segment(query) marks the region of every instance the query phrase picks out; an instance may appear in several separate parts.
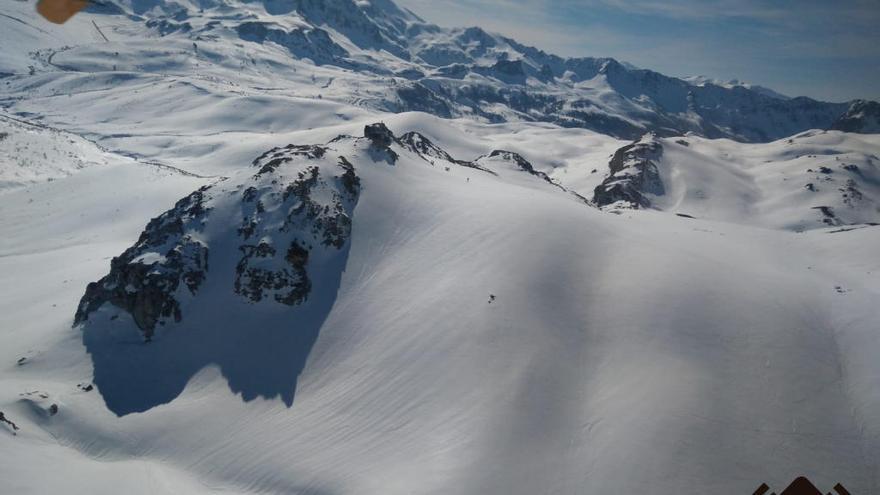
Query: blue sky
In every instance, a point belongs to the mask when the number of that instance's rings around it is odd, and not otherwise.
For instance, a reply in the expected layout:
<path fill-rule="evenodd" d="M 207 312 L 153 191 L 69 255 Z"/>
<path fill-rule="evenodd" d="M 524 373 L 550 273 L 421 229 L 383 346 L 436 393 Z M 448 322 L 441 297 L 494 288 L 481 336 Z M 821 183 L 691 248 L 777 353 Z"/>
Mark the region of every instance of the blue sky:
<path fill-rule="evenodd" d="M 792 96 L 803 95 L 830 101 L 843 101 L 858 98 L 880 100 L 880 0 L 466 0 L 397 0 L 401 4 L 431 22 L 447 26 L 478 26 L 507 35 L 520 41 L 564 56 L 609 56 L 673 76 L 702 75 L 724 80 L 737 79 L 769 87 Z"/>

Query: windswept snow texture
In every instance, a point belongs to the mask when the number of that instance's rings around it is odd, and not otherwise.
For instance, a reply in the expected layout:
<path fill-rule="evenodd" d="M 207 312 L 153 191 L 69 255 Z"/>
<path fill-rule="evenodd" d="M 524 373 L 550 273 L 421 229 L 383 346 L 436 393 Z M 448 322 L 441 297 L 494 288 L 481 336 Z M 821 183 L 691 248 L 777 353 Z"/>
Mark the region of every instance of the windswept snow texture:
<path fill-rule="evenodd" d="M 840 482 L 854 495 L 880 493 L 880 255 L 880 135 L 827 129 L 833 122 L 868 123 L 871 104 L 835 105 L 768 94 L 740 84 L 687 83 L 605 59 L 559 59 L 476 28 L 441 30 L 385 0 L 126 0 L 96 5 L 59 27 L 40 20 L 30 2 L 6 1 L 0 19 L 0 134 L 0 330 L 0 409 L 20 430 L 0 424 L 0 493 L 381 495 L 650 493 L 656 495 L 753 493 L 763 482 L 777 488 L 804 474 L 825 491 Z M 626 194 L 608 203 L 595 195 L 609 185 Z"/>

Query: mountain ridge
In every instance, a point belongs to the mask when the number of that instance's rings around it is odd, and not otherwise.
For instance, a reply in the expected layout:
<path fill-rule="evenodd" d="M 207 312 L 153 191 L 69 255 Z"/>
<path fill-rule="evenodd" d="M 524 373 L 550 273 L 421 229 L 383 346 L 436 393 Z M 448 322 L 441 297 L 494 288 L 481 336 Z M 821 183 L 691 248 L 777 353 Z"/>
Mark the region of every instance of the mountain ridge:
<path fill-rule="evenodd" d="M 786 98 L 769 89 L 737 82 L 721 83 L 703 78 L 677 78 L 624 64 L 612 58 L 563 58 L 476 27 L 442 29 L 390 1 L 336 0 L 329 2 L 306 0 L 116 0 L 117 12 L 128 12 L 133 20 L 146 23 L 157 35 L 207 41 L 231 35 L 246 42 L 285 48 L 293 59 L 308 59 L 318 66 L 339 68 L 365 76 L 351 95 L 382 111 L 425 111 L 443 117 L 471 117 L 490 122 L 521 121 L 549 122 L 565 127 L 581 127 L 632 141 L 649 131 L 668 137 L 692 132 L 710 138 L 728 138 L 745 142 L 768 142 L 811 129 L 829 129 L 845 114 L 851 103 L 827 103 L 804 97 Z M 375 86 L 370 77 L 392 78 L 394 85 Z M 94 12 L 108 12 L 107 8 L 97 8 Z"/>

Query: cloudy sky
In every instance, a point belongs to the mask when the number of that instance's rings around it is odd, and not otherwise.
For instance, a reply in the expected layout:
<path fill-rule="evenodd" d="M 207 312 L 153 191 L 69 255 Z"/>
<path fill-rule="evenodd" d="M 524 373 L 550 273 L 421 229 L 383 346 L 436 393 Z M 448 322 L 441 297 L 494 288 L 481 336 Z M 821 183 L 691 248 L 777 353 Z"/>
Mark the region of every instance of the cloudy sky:
<path fill-rule="evenodd" d="M 880 99 L 880 0 L 397 0 L 430 22 L 448 26 L 480 26 L 560 55 L 573 56 L 610 56 L 670 75 L 705 75 L 724 80 L 737 79 L 770 87 L 788 95 L 804 95 L 826 100 L 841 101 L 857 98 Z"/>

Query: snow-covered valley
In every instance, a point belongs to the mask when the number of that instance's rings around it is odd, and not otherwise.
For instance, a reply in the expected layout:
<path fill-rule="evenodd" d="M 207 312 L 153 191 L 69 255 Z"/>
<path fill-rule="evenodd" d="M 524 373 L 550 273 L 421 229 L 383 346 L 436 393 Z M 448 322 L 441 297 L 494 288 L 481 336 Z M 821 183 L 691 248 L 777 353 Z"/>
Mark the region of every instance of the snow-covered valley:
<path fill-rule="evenodd" d="M 804 474 L 825 490 L 840 482 L 855 495 L 880 491 L 880 225 L 880 135 L 871 133 L 870 105 L 794 101 L 741 86 L 659 79 L 660 93 L 609 79 L 637 74 L 625 66 L 582 80 L 565 61 L 484 32 L 434 28 L 387 1 L 121 1 L 88 10 L 61 27 L 40 20 L 29 1 L 3 4 L 0 94 L 0 411 L 20 429 L 0 422 L 0 493 L 177 494 L 399 494 L 752 493 L 762 482 L 781 487 Z M 569 125 L 555 112 L 526 113 L 513 95 L 522 93 L 549 103 L 551 93 L 570 106 L 586 100 L 603 115 Z M 676 106 L 680 88 L 712 100 L 721 115 Z M 732 97 L 779 113 L 741 122 Z M 526 66 L 522 75 L 497 57 L 502 51 Z M 489 86 L 506 101 L 471 98 Z M 416 83 L 432 90 L 402 100 Z M 462 78 L 447 77 L 456 64 L 467 66 Z"/>

